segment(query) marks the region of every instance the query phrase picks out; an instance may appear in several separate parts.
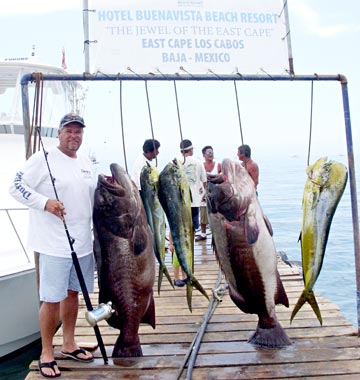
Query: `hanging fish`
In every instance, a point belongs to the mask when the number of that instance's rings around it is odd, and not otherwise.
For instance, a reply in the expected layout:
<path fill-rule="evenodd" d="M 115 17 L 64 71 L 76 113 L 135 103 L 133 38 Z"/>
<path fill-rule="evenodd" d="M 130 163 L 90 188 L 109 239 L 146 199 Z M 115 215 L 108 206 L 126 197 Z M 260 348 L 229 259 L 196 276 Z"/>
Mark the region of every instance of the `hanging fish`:
<path fill-rule="evenodd" d="M 154 242 L 154 249 L 155 255 L 159 264 L 158 287 L 158 291 L 159 295 L 163 276 L 164 273 L 173 288 L 174 288 L 171 277 L 165 263 L 165 251 L 166 229 L 166 219 L 165 214 L 158 197 L 159 175 L 157 168 L 149 165 L 143 167 L 140 175 L 141 195 L 147 217 L 148 222 L 153 234 Z"/>
<path fill-rule="evenodd" d="M 155 328 L 155 305 L 153 297 L 153 286 L 155 279 L 155 261 L 151 231 L 147 222 L 143 205 L 137 188 L 123 168 L 116 164 L 110 164 L 111 176 L 99 175 L 97 187 L 95 191 L 93 216 L 95 241 L 94 243 L 98 274 L 99 290 L 99 303 L 112 302 L 115 312 L 107 321 L 109 325 L 120 330 L 120 334 L 115 343 L 112 355 L 114 357 L 132 357 L 143 356 L 138 333 L 140 323 L 146 323 Z"/>
<path fill-rule="evenodd" d="M 258 324 L 256 330 L 248 341 L 258 347 L 271 348 L 278 348 L 292 344 L 276 316 L 275 304 L 282 304 L 288 308 L 288 299 L 277 268 L 277 255 L 270 224 L 263 212 L 256 194 L 254 183 L 247 171 L 240 163 L 225 158 L 222 163 L 222 174 L 215 176 L 208 176 L 207 189 L 207 203 L 209 219 L 213 236 L 215 253 L 228 284 L 230 297 L 237 307 L 244 312 L 258 315 Z"/>
<path fill-rule="evenodd" d="M 347 181 L 348 176 L 347 169 L 344 165 L 338 162 L 332 161 L 327 162 L 327 156 L 319 159 L 312 165 L 308 166 L 306 170 L 307 178 L 305 185 L 302 202 L 303 213 L 301 235 L 300 233 L 302 259 L 303 277 L 305 287 L 292 312 L 290 322 L 295 316 L 305 302 L 308 302 L 314 311 L 321 325 L 322 323 L 322 316 L 316 300 L 313 288 L 322 268 L 323 261 L 331 224 L 335 211 L 344 191 Z"/>
<path fill-rule="evenodd" d="M 159 179 L 159 198 L 168 220 L 176 253 L 181 267 L 186 274 L 187 299 L 189 310 L 192 310 L 191 302 L 192 296 L 192 286 L 197 289 L 207 298 L 209 298 L 206 292 L 194 275 L 194 235 L 191 211 L 190 192 L 189 184 L 183 166 L 179 160 L 175 159 L 169 162 L 160 174 Z"/>

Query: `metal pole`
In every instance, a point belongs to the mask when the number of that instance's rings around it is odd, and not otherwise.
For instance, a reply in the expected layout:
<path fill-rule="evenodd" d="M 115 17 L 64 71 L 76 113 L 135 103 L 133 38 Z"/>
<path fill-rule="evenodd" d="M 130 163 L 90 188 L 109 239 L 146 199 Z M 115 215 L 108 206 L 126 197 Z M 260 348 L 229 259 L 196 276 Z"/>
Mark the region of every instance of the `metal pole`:
<path fill-rule="evenodd" d="M 286 36 L 288 51 L 289 67 L 289 71 L 292 76 L 294 73 L 294 66 L 293 59 L 291 42 L 290 33 L 290 26 L 288 8 L 288 1 L 286 0 L 284 0 L 284 12 L 286 28 Z"/>
<path fill-rule="evenodd" d="M 355 163 L 354 159 L 352 135 L 348 93 L 347 80 L 344 76 L 341 76 L 342 93 L 346 136 L 348 157 L 350 190 L 352 209 L 353 232 L 354 242 L 355 265 L 356 277 L 357 308 L 358 326 L 358 337 L 360 337 L 360 261 L 359 228 L 359 224 L 358 207 L 355 174 Z"/>
<path fill-rule="evenodd" d="M 24 142 L 26 149 L 25 156 L 27 160 L 32 154 L 31 144 L 27 143 L 29 142 L 31 137 L 30 134 L 30 118 L 29 103 L 28 82 L 27 83 L 21 86 L 22 102 L 23 119 L 24 131 Z"/>
<path fill-rule="evenodd" d="M 88 0 L 83 0 L 83 20 L 84 40 L 84 45 L 85 65 L 85 73 L 90 73 L 90 67 L 89 48 L 89 43 L 90 45 L 89 38 L 89 19 L 88 15 L 89 13 L 88 4 Z"/>

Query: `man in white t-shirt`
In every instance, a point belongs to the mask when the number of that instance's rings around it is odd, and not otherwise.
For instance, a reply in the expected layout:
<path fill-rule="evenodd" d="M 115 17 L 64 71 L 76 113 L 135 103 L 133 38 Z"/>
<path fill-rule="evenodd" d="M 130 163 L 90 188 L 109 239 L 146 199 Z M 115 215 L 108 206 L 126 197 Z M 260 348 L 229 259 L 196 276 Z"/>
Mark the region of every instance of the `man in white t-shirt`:
<path fill-rule="evenodd" d="M 64 339 L 61 351 L 64 355 L 78 361 L 89 362 L 94 359 L 92 354 L 80 348 L 75 341 L 75 326 L 78 310 L 78 293 L 82 290 L 73 264 L 70 245 L 63 222 L 65 217 L 69 233 L 74 240 L 73 246 L 78 258 L 87 289 L 93 293 L 94 273 L 94 260 L 91 229 L 92 219 L 93 197 L 95 186 L 91 163 L 88 158 L 77 153 L 81 145 L 85 126 L 83 118 L 76 114 L 67 114 L 61 119 L 58 132 L 59 146 L 46 152 L 46 160 L 43 151 L 37 152 L 26 161 L 23 168 L 17 172 L 9 190 L 14 198 L 29 208 L 29 244 L 35 252 L 39 252 L 39 291 L 41 304 L 39 312 L 39 318 L 42 346 L 41 356 L 39 362 L 39 369 L 43 377 L 60 377 L 60 371 L 54 358 L 53 337 L 60 319 L 62 320 L 63 335 Z M 54 186 L 50 174 L 50 170 L 54 181 Z M 58 196 L 55 195 L 55 188 Z"/>
<path fill-rule="evenodd" d="M 199 213 L 202 196 L 206 187 L 206 173 L 202 161 L 194 157 L 193 156 L 193 146 L 191 140 L 184 139 L 180 144 L 180 149 L 185 159 L 184 166 L 187 178 L 189 183 L 191 194 L 191 206 L 193 225 L 194 230 L 199 229 Z"/>

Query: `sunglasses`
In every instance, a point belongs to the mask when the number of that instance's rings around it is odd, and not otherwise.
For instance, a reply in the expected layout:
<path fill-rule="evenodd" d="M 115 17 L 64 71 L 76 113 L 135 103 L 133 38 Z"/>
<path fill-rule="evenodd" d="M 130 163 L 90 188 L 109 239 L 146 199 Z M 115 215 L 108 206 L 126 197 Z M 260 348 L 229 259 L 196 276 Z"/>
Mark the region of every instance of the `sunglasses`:
<path fill-rule="evenodd" d="M 203 154 L 208 155 L 213 155 L 213 152 L 206 152 Z"/>

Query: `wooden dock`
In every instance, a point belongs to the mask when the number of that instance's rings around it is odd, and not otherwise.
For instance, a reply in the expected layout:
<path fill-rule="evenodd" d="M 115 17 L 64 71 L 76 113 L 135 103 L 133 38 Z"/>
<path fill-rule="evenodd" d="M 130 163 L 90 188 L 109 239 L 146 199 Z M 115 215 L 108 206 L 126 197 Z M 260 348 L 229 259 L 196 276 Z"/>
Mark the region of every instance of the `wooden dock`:
<path fill-rule="evenodd" d="M 246 341 L 255 330 L 257 323 L 257 316 L 242 313 L 232 302 L 226 291 L 221 302 L 214 301 L 215 310 L 208 323 L 196 358 L 191 358 L 192 345 L 201 327 L 204 315 L 208 313 L 209 303 L 198 291 L 194 290 L 192 299 L 193 309 L 192 314 L 187 307 L 185 288 L 172 289 L 164 277 L 161 295 L 157 294 L 155 281 L 154 291 L 156 308 L 156 330 L 146 325 L 140 326 L 140 338 L 144 356 L 140 358 L 118 359 L 111 359 L 112 348 L 120 331 L 111 328 L 103 320 L 99 325 L 109 361 L 106 366 L 99 349 L 94 350 L 95 361 L 87 364 L 64 358 L 60 353 L 62 338 L 62 329 L 58 331 L 54 341 L 55 345 L 56 359 L 62 372 L 61 379 L 91 380 L 96 379 L 123 379 L 164 380 L 187 379 L 205 380 L 226 379 L 302 379 L 322 380 L 327 379 L 358 380 L 360 376 L 360 340 L 357 336 L 357 329 L 339 313 L 339 307 L 318 295 L 317 298 L 323 318 L 323 326 L 320 325 L 313 311 L 306 304 L 299 312 L 290 326 L 290 314 L 303 288 L 302 279 L 298 271 L 279 260 L 279 270 L 290 301 L 290 307 L 277 306 L 277 317 L 293 342 L 292 346 L 280 349 L 257 349 Z M 211 297 L 213 289 L 219 278 L 219 269 L 208 241 L 195 243 L 195 275 Z M 76 330 L 78 342 L 96 343 L 93 328 L 88 325 L 84 317 L 86 309 L 82 299 Z M 30 366 L 31 370 L 25 380 L 43 379 L 34 360 Z M 97 293 L 91 299 L 95 308 L 98 304 Z M 187 374 L 187 368 L 194 362 L 192 374 Z"/>

